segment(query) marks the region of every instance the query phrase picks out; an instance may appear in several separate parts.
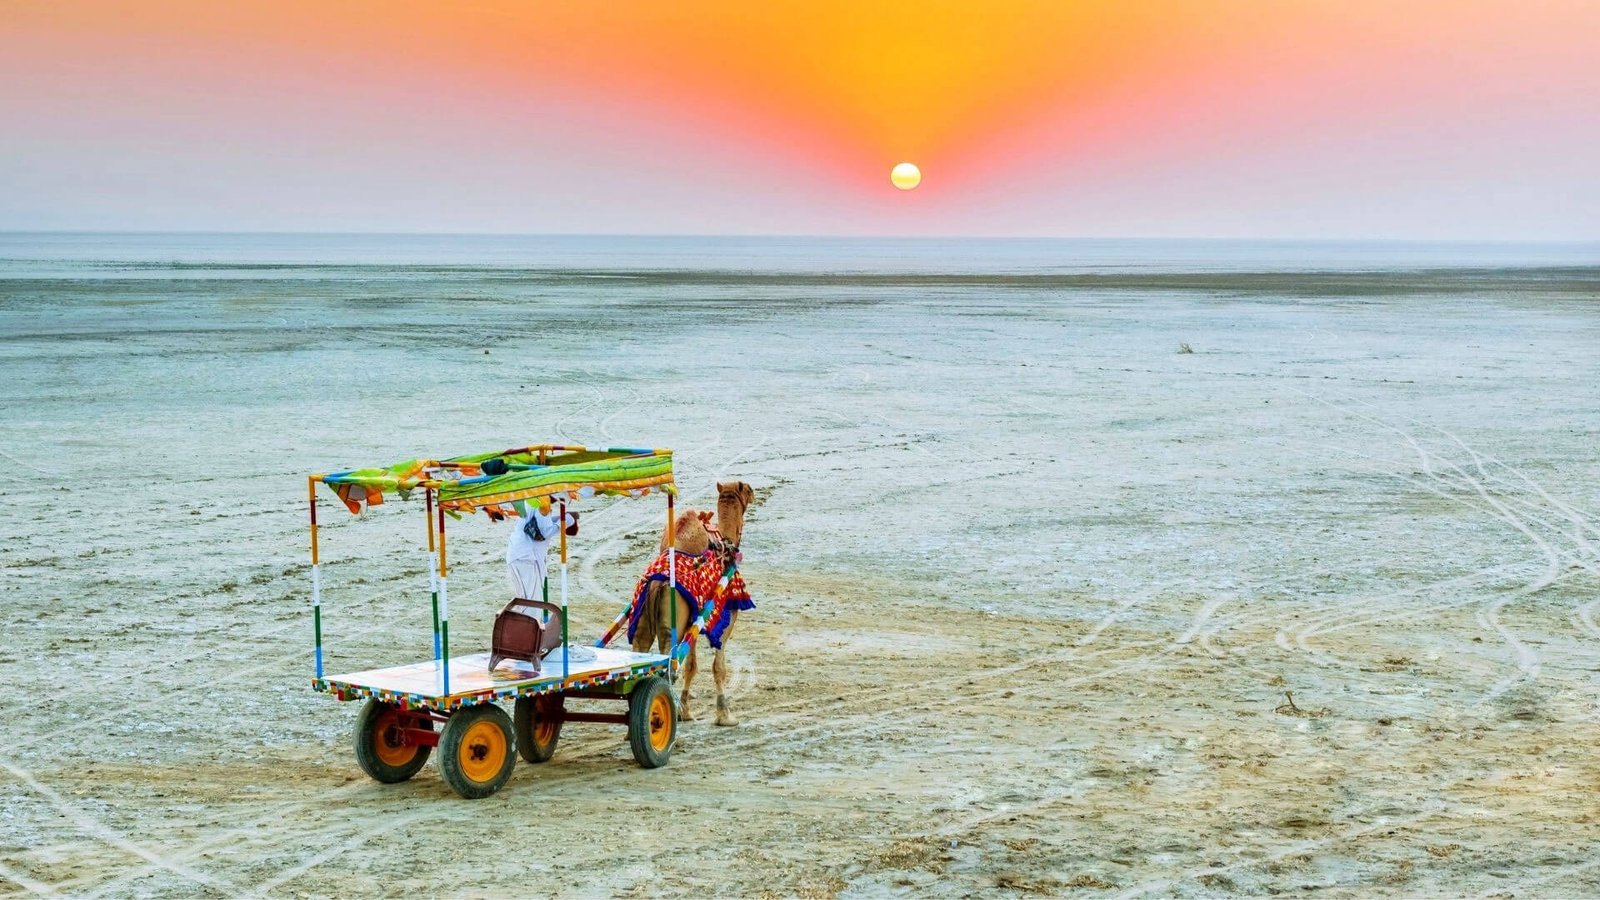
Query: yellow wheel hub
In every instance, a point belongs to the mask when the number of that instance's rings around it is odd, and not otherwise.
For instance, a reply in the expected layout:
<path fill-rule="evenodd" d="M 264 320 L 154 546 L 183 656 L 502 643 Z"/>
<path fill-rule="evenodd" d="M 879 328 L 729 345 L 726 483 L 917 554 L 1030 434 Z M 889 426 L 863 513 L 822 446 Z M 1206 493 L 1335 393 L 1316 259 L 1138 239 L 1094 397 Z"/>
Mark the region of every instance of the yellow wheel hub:
<path fill-rule="evenodd" d="M 416 755 L 420 749 L 417 745 L 405 743 L 401 730 L 405 723 L 401 716 L 391 711 L 381 717 L 375 730 L 374 753 L 383 764 L 394 767 L 402 766 L 410 762 Z"/>
<path fill-rule="evenodd" d="M 548 744 L 555 734 L 555 723 L 548 720 L 543 720 L 539 722 L 534 730 L 534 737 L 536 742 L 541 745 Z"/>
<path fill-rule="evenodd" d="M 533 733 L 535 741 L 542 746 L 548 744 L 555 737 L 558 725 L 556 718 L 559 708 L 558 704 L 546 701 L 541 698 L 536 704 L 537 720 Z"/>
<path fill-rule="evenodd" d="M 468 728 L 460 744 L 459 755 L 460 769 L 467 778 L 477 782 L 489 782 L 500 774 L 509 750 L 508 743 L 502 730 L 491 721 L 479 721 Z"/>
<path fill-rule="evenodd" d="M 656 695 L 652 700 L 650 711 L 650 743 L 657 752 L 665 751 L 670 743 L 671 733 L 672 700 L 668 693 L 663 692 Z"/>

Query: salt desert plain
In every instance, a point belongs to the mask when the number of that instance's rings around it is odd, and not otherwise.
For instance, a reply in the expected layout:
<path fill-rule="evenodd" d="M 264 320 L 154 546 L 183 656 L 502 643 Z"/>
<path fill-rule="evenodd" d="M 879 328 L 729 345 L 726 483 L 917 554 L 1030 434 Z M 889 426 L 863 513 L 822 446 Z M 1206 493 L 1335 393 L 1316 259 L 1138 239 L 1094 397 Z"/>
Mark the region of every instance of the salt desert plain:
<path fill-rule="evenodd" d="M 863 264 L 831 263 L 830 247 L 750 243 L 721 256 L 690 244 L 602 247 L 556 266 L 534 249 L 469 259 L 297 248 L 73 245 L 13 237 L 0 244 L 0 671 L 8 736 L 0 748 L 0 891 L 100 896 L 701 896 L 1592 895 L 1600 892 L 1600 275 L 1593 247 L 1552 260 L 1315 258 L 1164 259 L 1160 245 L 1079 266 L 1072 247 L 891 249 Z M 484 802 L 458 800 L 429 767 L 410 783 L 383 787 L 361 775 L 349 746 L 356 707 L 312 692 L 305 474 L 543 441 L 675 447 L 684 500 L 709 508 L 718 477 L 754 484 L 744 567 L 757 602 L 732 643 L 737 729 L 685 723 L 670 767 L 637 769 L 618 728 L 570 725 L 552 763 L 519 766 L 507 788 Z M 324 606 L 330 672 L 423 659 L 431 652 L 419 516 L 399 503 L 357 519 L 326 503 Z M 658 502 L 594 504 L 575 547 L 575 631 L 596 634 L 622 604 L 659 533 Z M 503 526 L 477 518 L 452 527 L 452 640 L 459 652 L 483 649 L 502 593 Z"/>

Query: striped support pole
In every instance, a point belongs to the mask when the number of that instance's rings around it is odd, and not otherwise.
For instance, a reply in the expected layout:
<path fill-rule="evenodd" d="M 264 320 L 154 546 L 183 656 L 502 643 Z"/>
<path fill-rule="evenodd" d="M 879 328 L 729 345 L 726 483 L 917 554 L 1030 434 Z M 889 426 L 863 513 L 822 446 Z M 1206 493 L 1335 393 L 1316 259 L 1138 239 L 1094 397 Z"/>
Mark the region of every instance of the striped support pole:
<path fill-rule="evenodd" d="M 312 600 L 314 631 L 314 661 L 315 675 L 319 680 L 324 675 L 320 587 L 320 570 L 316 505 L 316 489 L 317 477 L 308 478 L 308 493 L 310 517 L 310 543 L 312 590 Z"/>
<path fill-rule="evenodd" d="M 566 527 L 567 505 L 564 499 L 560 505 L 560 512 L 557 523 L 560 536 L 560 551 L 561 575 L 560 596 L 563 661 L 563 684 L 568 678 L 570 673 L 568 589 L 568 536 Z"/>
<path fill-rule="evenodd" d="M 550 600 L 547 560 L 540 573 L 541 577 L 541 599 L 547 604 Z M 547 624 L 551 615 L 547 609 L 540 609 L 540 616 L 541 622 Z M 539 511 L 536 507 L 529 506 L 529 515 L 537 515 Z"/>
<path fill-rule="evenodd" d="M 314 664 L 316 677 L 320 679 L 324 673 L 320 589 L 320 565 L 312 564 L 312 597 L 314 628 Z"/>
<path fill-rule="evenodd" d="M 442 681 L 442 693 L 447 696 L 450 692 L 449 683 L 448 623 L 448 591 L 446 537 L 443 506 L 439 504 L 437 515 L 437 565 L 440 626 L 440 669 Z"/>
<path fill-rule="evenodd" d="M 677 645 L 677 632 L 676 607 L 678 598 L 675 575 L 676 539 L 673 495 L 669 493 L 667 498 L 669 574 L 669 592 L 667 600 L 670 610 L 669 677 L 675 677 L 676 667 L 673 662 Z"/>
<path fill-rule="evenodd" d="M 434 659 L 438 662 L 441 658 L 439 591 L 438 571 L 433 564 L 433 558 L 435 551 L 435 539 L 433 527 L 433 491 L 430 487 L 425 492 L 426 507 L 425 512 L 425 526 L 427 533 L 427 546 L 425 567 L 428 571 L 432 613 Z"/>

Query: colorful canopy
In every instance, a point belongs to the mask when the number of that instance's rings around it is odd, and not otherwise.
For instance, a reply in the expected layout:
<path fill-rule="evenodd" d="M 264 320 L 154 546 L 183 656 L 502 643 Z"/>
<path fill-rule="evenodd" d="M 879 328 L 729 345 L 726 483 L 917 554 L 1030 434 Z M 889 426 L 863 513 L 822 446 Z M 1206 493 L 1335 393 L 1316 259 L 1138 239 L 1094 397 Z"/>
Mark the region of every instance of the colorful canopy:
<path fill-rule="evenodd" d="M 334 490 L 352 513 L 360 513 L 363 501 L 369 506 L 383 503 L 385 493 L 395 492 L 405 499 L 416 488 L 434 489 L 440 506 L 448 513 L 485 511 L 494 517 L 511 513 L 500 504 L 519 507 L 523 501 L 562 497 L 573 499 L 600 494 L 642 494 L 657 486 L 675 493 L 671 450 L 659 449 L 612 448 L 591 450 L 580 446 L 538 445 L 440 460 L 409 460 L 384 468 L 368 468 L 327 474 L 317 478 Z"/>

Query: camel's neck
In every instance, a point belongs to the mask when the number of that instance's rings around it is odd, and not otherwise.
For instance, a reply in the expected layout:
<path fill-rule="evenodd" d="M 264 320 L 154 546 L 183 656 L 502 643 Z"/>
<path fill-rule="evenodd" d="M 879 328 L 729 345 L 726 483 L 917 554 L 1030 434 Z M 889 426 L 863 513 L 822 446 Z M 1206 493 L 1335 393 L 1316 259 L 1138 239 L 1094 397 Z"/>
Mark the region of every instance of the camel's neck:
<path fill-rule="evenodd" d="M 744 510 L 736 503 L 719 503 L 717 513 L 715 527 L 725 541 L 737 547 L 741 543 L 744 514 Z"/>

